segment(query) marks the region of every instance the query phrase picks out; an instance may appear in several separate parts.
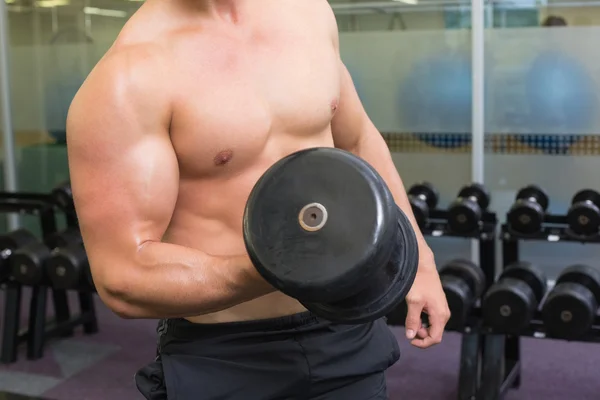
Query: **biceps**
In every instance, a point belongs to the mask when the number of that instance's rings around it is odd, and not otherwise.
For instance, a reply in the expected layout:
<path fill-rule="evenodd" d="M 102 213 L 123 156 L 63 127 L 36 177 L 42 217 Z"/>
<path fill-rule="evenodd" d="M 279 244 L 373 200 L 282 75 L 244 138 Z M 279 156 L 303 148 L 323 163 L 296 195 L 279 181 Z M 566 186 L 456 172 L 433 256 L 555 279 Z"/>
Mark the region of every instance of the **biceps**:
<path fill-rule="evenodd" d="M 73 139 L 69 145 L 69 160 L 75 204 L 82 232 L 91 261 L 104 256 L 118 256 L 123 253 L 134 254 L 139 246 L 146 241 L 160 241 L 169 224 L 178 194 L 178 167 L 175 154 L 167 135 L 149 134 L 134 141 L 128 140 L 110 142 L 101 140 L 96 143 L 81 143 Z"/>

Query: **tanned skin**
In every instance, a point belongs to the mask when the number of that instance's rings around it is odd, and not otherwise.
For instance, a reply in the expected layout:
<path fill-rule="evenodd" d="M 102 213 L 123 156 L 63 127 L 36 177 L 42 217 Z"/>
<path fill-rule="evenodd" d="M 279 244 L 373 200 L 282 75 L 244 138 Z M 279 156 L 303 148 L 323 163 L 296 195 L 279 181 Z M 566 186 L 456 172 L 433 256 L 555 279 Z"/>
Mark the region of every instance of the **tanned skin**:
<path fill-rule="evenodd" d="M 440 342 L 449 314 L 432 253 L 418 229 L 402 183 L 384 140 L 365 112 L 347 70 L 340 59 L 336 20 L 326 0 L 147 0 L 128 22 L 110 50 L 94 68 L 72 103 L 67 125 L 70 173 L 76 207 L 96 287 L 102 300 L 117 314 L 126 318 L 185 318 L 195 323 L 211 323 L 269 318 L 306 311 L 298 301 L 276 291 L 261 278 L 247 256 L 242 237 L 242 216 L 247 197 L 259 177 L 275 162 L 296 151 L 314 147 L 336 147 L 353 152 L 374 166 L 387 182 L 398 204 L 413 222 L 419 240 L 420 264 L 415 282 L 408 296 L 407 336 L 417 347 L 427 347 Z M 430 327 L 421 327 L 421 311 L 429 313 Z"/>

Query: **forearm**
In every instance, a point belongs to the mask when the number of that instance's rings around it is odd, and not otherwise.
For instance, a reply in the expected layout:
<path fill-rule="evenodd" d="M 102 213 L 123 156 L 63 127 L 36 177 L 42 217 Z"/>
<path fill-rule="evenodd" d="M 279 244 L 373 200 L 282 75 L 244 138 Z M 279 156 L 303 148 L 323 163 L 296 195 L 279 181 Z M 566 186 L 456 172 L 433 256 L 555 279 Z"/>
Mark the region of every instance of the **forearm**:
<path fill-rule="evenodd" d="M 393 161 L 387 145 L 379 132 L 374 132 L 377 134 L 368 134 L 363 137 L 351 151 L 372 165 L 382 177 L 388 186 L 399 208 L 406 214 L 410 221 L 416 234 L 419 245 L 419 255 L 422 260 L 427 260 L 433 257 L 432 253 L 422 234 L 414 216 L 404 185 Z M 374 127 L 367 129 L 375 129 Z M 423 263 L 428 265 L 430 263 Z"/>
<path fill-rule="evenodd" d="M 212 257 L 193 249 L 163 242 L 149 242 L 140 247 L 134 262 L 122 271 L 121 284 L 107 285 L 102 297 L 113 310 L 122 316 L 132 318 L 181 318 L 217 312 L 272 292 L 274 289 L 261 278 L 247 256 L 225 257 Z"/>

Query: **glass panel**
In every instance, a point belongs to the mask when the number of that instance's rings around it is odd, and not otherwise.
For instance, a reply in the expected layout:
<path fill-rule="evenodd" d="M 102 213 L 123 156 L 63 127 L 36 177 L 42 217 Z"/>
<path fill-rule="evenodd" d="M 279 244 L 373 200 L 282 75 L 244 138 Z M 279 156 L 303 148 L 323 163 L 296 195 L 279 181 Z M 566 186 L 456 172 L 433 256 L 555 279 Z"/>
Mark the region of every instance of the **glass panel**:
<path fill-rule="evenodd" d="M 600 177 L 596 172 L 600 166 L 600 112 L 600 88 L 598 78 L 600 59 L 592 39 L 600 35 L 600 28 L 592 25 L 600 22 L 600 8 L 582 7 L 583 2 L 569 6 L 560 2 L 561 7 L 540 9 L 540 22 L 537 27 L 491 29 L 487 31 L 486 50 L 488 58 L 486 116 L 487 149 L 486 160 L 486 182 L 494 191 L 493 206 L 503 217 L 513 202 L 517 189 L 531 183 L 541 185 L 550 195 L 550 212 L 565 214 L 575 193 L 584 188 L 600 189 Z M 523 246 L 524 258 L 538 262 L 557 272 L 573 261 L 596 264 L 600 250 L 597 246 L 587 246 L 560 244 L 528 244 Z"/>
<path fill-rule="evenodd" d="M 19 0 L 10 1 L 9 6 L 11 85 L 12 113 L 16 147 L 18 182 L 20 191 L 48 192 L 58 183 L 69 178 L 65 139 L 66 115 L 72 99 L 87 75 L 113 42 L 131 14 L 141 3 L 128 1 L 99 1 L 37 0 L 34 7 Z M 37 232 L 38 222 L 37 218 L 25 216 L 23 220 L 25 226 Z"/>
<path fill-rule="evenodd" d="M 471 70 L 470 31 L 449 25 L 445 19 L 448 10 L 469 12 L 469 8 L 458 4 L 426 0 L 417 2 L 407 0 L 403 2 L 331 2 L 338 20 L 342 58 L 351 74 L 367 112 L 387 141 L 398 169 L 407 187 L 419 181 L 427 180 L 434 184 L 440 192 L 440 206 L 445 207 L 455 198 L 461 186 L 471 181 Z M 469 241 L 453 239 L 429 239 L 440 264 L 452 257 L 470 257 Z"/>

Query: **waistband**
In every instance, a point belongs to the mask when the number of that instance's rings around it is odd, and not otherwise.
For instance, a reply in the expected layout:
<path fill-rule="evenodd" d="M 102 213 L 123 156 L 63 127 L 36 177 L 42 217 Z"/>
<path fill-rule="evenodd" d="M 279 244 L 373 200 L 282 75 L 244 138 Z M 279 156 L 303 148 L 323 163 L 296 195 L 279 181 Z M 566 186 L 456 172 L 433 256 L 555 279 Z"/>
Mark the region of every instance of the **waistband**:
<path fill-rule="evenodd" d="M 187 338 L 192 339 L 207 335 L 221 335 L 242 332 L 267 332 L 297 329 L 304 326 L 316 324 L 324 321 L 310 312 L 304 312 L 287 316 L 266 319 L 223 323 L 205 324 L 193 323 L 185 319 L 180 318 L 166 320 L 168 334 L 183 339 Z"/>

